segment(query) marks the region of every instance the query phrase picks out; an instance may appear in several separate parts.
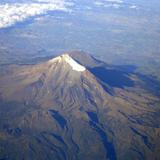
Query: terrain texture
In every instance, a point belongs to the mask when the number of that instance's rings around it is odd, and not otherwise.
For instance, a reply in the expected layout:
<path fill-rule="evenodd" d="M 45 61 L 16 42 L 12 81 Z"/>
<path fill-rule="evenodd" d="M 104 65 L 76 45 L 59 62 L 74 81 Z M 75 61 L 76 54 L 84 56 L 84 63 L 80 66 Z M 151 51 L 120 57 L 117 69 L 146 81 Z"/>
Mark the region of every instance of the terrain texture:
<path fill-rule="evenodd" d="M 62 55 L 38 64 L 30 65 L 12 65 L 2 68 L 0 74 L 0 159 L 7 160 L 87 160 L 160 160 L 160 101 L 159 94 L 157 90 L 158 85 L 142 75 L 135 74 L 132 69 L 124 68 L 108 65 L 96 59 L 89 55 L 76 52 Z"/>

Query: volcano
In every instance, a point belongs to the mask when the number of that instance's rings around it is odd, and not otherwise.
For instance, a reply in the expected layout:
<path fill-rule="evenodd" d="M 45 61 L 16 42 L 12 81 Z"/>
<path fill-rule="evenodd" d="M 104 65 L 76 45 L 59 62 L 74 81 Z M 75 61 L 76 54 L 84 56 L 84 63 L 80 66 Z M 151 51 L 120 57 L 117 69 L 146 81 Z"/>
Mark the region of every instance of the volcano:
<path fill-rule="evenodd" d="M 125 71 L 106 64 L 96 59 L 89 55 L 74 52 L 68 54 L 66 53 L 44 62 L 31 65 L 14 65 L 6 67 L 0 74 L 0 159 L 13 160 L 54 160 L 107 160 L 131 160 L 140 159 L 153 160 L 160 159 L 159 149 L 160 145 L 159 139 L 160 137 L 160 122 L 159 97 L 143 87 L 144 82 L 138 75 L 133 72 Z"/>

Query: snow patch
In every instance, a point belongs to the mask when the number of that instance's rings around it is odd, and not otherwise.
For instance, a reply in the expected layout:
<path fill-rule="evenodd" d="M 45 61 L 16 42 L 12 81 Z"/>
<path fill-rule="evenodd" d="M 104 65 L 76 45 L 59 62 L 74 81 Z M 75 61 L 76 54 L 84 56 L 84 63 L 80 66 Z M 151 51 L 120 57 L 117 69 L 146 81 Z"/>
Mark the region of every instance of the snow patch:
<path fill-rule="evenodd" d="M 67 63 L 71 66 L 73 70 L 80 72 L 82 72 L 86 70 L 86 68 L 78 63 L 67 54 L 63 54 L 62 56 L 59 56 L 50 60 L 49 59 L 49 63 L 53 63 L 57 62 L 60 63 L 61 61 L 65 61 Z"/>
<path fill-rule="evenodd" d="M 62 58 L 71 66 L 73 70 L 81 72 L 85 71 L 87 69 L 85 67 L 79 64 L 67 54 L 65 54 L 61 56 L 63 57 Z"/>

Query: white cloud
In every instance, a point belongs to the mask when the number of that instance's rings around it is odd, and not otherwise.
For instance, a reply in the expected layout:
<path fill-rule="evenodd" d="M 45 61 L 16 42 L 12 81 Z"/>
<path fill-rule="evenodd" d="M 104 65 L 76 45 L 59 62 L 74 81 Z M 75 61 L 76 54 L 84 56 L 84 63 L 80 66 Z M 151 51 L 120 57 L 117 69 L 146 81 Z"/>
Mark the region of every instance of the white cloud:
<path fill-rule="evenodd" d="M 104 0 L 106 1 L 101 2 L 103 1 L 95 1 L 94 4 L 98 7 L 107 7 L 105 8 L 111 7 L 117 9 L 119 9 L 121 7 L 121 3 L 123 3 L 123 1 L 119 0 Z"/>
<path fill-rule="evenodd" d="M 106 7 L 106 8 L 110 7 L 118 9 L 119 8 L 123 5 L 124 1 L 125 0 L 98 0 L 93 3 L 98 7 Z"/>
<path fill-rule="evenodd" d="M 132 5 L 128 8 L 133 9 L 137 9 L 139 8 L 135 5 Z"/>
<path fill-rule="evenodd" d="M 71 10 L 67 8 L 72 4 L 70 3 L 66 3 L 66 2 L 62 0 L 63 1 L 53 0 L 35 0 L 35 2 L 33 3 L 24 3 L 6 4 L 0 5 L 0 28 L 5 28 L 13 25 L 17 23 L 17 22 L 21 22 L 30 17 L 38 15 L 47 13 L 47 11 L 58 10 L 65 11 L 69 11 Z M 43 3 L 37 3 L 39 2 L 45 2 Z"/>
<path fill-rule="evenodd" d="M 114 4 L 111 6 L 117 9 L 121 7 L 119 4 Z"/>
<path fill-rule="evenodd" d="M 96 0 L 95 2 L 94 0 L 94 5 L 97 7 L 112 8 L 118 9 L 121 8 L 125 8 L 125 7 L 130 9 L 137 10 L 140 8 L 136 5 L 132 4 L 127 3 L 129 4 L 124 4 L 125 1 L 123 0 Z"/>
<path fill-rule="evenodd" d="M 96 1 L 93 3 L 97 6 L 104 6 L 104 3 L 102 2 Z"/>
<path fill-rule="evenodd" d="M 106 0 L 104 1 L 115 3 L 123 3 L 125 1 L 121 0 Z"/>

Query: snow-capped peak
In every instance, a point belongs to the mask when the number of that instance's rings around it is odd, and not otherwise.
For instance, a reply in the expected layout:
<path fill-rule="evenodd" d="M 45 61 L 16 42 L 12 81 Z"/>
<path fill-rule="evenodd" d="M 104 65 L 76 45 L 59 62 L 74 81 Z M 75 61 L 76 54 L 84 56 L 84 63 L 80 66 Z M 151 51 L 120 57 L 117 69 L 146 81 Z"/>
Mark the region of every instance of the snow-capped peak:
<path fill-rule="evenodd" d="M 49 62 L 53 63 L 54 62 L 59 62 L 64 61 L 69 64 L 72 68 L 74 70 L 80 72 L 82 72 L 86 70 L 86 68 L 78 63 L 72 58 L 67 54 L 63 54 L 63 55 L 57 57 L 50 60 Z"/>

